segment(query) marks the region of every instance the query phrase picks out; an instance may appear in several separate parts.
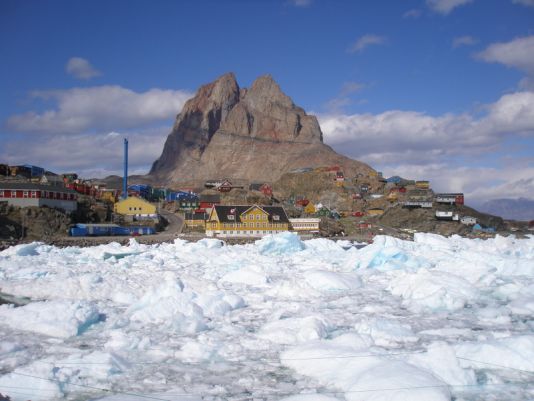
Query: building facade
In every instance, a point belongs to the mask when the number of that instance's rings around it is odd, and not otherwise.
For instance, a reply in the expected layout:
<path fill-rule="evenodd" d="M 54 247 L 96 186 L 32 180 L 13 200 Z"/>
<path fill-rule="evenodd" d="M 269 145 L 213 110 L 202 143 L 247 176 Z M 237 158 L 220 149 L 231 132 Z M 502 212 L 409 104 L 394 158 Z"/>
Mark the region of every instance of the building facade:
<path fill-rule="evenodd" d="M 315 232 L 319 232 L 319 225 L 321 220 L 318 218 L 292 218 L 289 219 L 291 226 L 294 231 Z"/>
<path fill-rule="evenodd" d="M 30 183 L 0 183 L 0 201 L 6 201 L 11 205 L 21 207 L 47 207 L 61 209 L 70 212 L 77 210 L 77 202 L 78 196 L 75 191 L 62 187 L 36 184 Z"/>
<path fill-rule="evenodd" d="M 280 206 L 261 206 L 257 205 L 235 206 L 230 206 L 214 205 L 209 215 L 206 225 L 206 235 L 210 237 L 261 237 L 265 235 L 289 231 L 289 220 L 284 209 Z"/>
<path fill-rule="evenodd" d="M 140 198 L 134 197 L 127 197 L 129 198 L 120 201 L 115 204 L 114 208 L 114 212 L 118 214 L 129 216 L 156 216 L 156 206 Z"/>

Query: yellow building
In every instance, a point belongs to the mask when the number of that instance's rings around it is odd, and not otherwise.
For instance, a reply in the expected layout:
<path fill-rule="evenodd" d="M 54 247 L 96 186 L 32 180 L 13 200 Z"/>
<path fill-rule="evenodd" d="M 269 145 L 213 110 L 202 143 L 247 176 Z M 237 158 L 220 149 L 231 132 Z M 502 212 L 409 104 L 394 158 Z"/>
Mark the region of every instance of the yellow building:
<path fill-rule="evenodd" d="M 206 224 L 206 220 L 208 216 L 207 213 L 185 213 L 184 220 L 185 225 L 192 228 L 195 227 L 205 228 Z"/>
<path fill-rule="evenodd" d="M 416 188 L 423 189 L 429 189 L 430 187 L 430 182 L 425 180 L 420 180 L 422 181 L 416 181 L 415 184 Z"/>
<path fill-rule="evenodd" d="M 316 209 L 313 203 L 309 202 L 307 206 L 304 209 L 304 213 L 310 215 L 314 214 L 316 213 Z"/>
<path fill-rule="evenodd" d="M 136 197 L 129 197 L 125 199 L 118 202 L 114 205 L 114 212 L 123 215 L 135 216 L 136 215 L 156 215 L 156 207 L 150 203 L 140 198 Z"/>
<path fill-rule="evenodd" d="M 371 208 L 370 210 L 369 208 L 367 212 L 369 216 L 375 216 L 382 215 L 384 212 L 384 210 L 380 208 Z"/>
<path fill-rule="evenodd" d="M 260 237 L 268 234 L 272 234 L 289 230 L 289 221 L 284 209 L 280 206 L 261 206 L 255 205 L 237 206 L 215 205 L 210 212 L 209 217 L 206 223 L 206 235 L 212 237 L 212 236 L 223 237 Z"/>
<path fill-rule="evenodd" d="M 102 201 L 114 204 L 116 201 L 116 191 L 114 190 L 102 190 L 100 196 L 100 198 Z"/>

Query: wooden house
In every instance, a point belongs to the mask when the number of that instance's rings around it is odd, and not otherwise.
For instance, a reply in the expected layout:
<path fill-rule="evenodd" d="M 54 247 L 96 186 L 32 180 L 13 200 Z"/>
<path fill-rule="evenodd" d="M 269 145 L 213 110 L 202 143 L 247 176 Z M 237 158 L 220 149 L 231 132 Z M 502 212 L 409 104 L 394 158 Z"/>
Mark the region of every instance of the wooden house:
<path fill-rule="evenodd" d="M 416 188 L 421 189 L 430 189 L 430 182 L 426 180 L 418 180 L 420 181 L 415 181 L 415 184 Z"/>
<path fill-rule="evenodd" d="M 238 205 L 225 206 L 221 205 L 214 205 L 209 214 L 206 224 L 206 235 L 210 237 L 257 237 L 289 230 L 289 220 L 284 209 L 280 206 Z"/>
<path fill-rule="evenodd" d="M 307 232 L 318 232 L 319 230 L 320 218 L 290 218 L 289 220 L 292 228 L 294 231 Z"/>
<path fill-rule="evenodd" d="M 14 183 L 6 182 L 0 184 L 0 202 L 6 202 L 10 205 L 21 207 L 32 207 L 30 206 L 40 207 L 44 206 L 52 208 L 63 209 L 68 212 L 77 211 L 77 201 L 78 197 L 77 193 L 67 188 L 58 186 L 39 185 L 32 183 Z"/>
<path fill-rule="evenodd" d="M 218 194 L 201 194 L 199 200 L 199 204 L 198 208 L 203 209 L 207 211 L 211 210 L 215 205 L 219 205 L 221 202 L 221 196 Z"/>
<path fill-rule="evenodd" d="M 464 194 L 462 193 L 440 193 L 435 195 L 434 201 L 438 203 L 447 204 L 454 205 L 452 204 L 459 205 L 463 205 L 464 203 Z"/>
<path fill-rule="evenodd" d="M 370 216 L 378 216 L 383 214 L 384 213 L 384 209 L 380 208 L 372 208 L 367 210 L 367 214 Z"/>
<path fill-rule="evenodd" d="M 208 213 L 204 213 L 186 212 L 184 218 L 184 222 L 187 227 L 192 227 L 190 228 L 196 227 L 205 228 L 206 226 L 206 221 L 208 217 Z"/>
<path fill-rule="evenodd" d="M 125 199 L 118 202 L 114 205 L 114 211 L 115 213 L 127 216 L 156 216 L 156 206 L 141 198 L 137 197 L 129 197 Z"/>
<path fill-rule="evenodd" d="M 310 202 L 305 206 L 304 211 L 304 213 L 308 215 L 311 215 L 316 213 L 316 209 L 313 203 L 311 202 Z"/>
<path fill-rule="evenodd" d="M 462 216 L 460 220 L 461 223 L 465 225 L 473 225 L 477 224 L 477 220 L 475 217 L 469 216 Z"/>
<path fill-rule="evenodd" d="M 257 191 L 261 192 L 264 196 L 272 197 L 273 193 L 273 189 L 271 185 L 267 183 L 253 183 L 249 185 L 249 190 L 253 191 Z"/>
<path fill-rule="evenodd" d="M 439 211 L 439 210 L 435 212 L 435 215 L 436 219 L 440 220 L 457 221 L 459 220 L 459 218 L 458 214 L 453 212 L 454 211 Z"/>

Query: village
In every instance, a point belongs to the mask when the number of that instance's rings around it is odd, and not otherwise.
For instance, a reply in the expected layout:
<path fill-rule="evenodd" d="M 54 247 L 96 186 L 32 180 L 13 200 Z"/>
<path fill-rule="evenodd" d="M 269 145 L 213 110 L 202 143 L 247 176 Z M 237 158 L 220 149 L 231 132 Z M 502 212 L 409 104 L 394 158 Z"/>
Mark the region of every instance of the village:
<path fill-rule="evenodd" d="M 497 219 L 480 221 L 465 205 L 464 193 L 434 193 L 428 181 L 407 180 L 398 176 L 384 178 L 382 173 L 346 177 L 340 165 L 292 170 L 276 183 L 262 182 L 247 182 L 239 179 L 221 178 L 206 180 L 203 187 L 174 188 L 158 187 L 140 183 L 128 184 L 127 167 L 127 142 L 125 142 L 125 172 L 123 178 L 112 182 L 96 179 L 85 180 L 74 173 L 57 174 L 35 165 L 12 165 L 0 164 L 0 202 L 12 208 L 40 208 L 57 209 L 76 217 L 62 235 L 73 237 L 99 237 L 155 235 L 165 230 L 170 220 L 175 220 L 173 234 L 225 238 L 254 238 L 285 231 L 294 231 L 306 238 L 317 236 L 348 236 L 369 243 L 376 234 L 393 234 L 406 239 L 418 231 L 404 221 L 395 224 L 391 221 L 400 216 L 421 216 L 414 219 L 431 220 L 434 226 L 447 228 L 444 234 L 459 232 L 472 237 L 488 237 L 502 229 Z M 24 228 L 29 222 L 22 221 L 20 230 L 14 230 L 11 239 L 25 237 Z M 531 221 L 528 229 L 534 229 L 534 225 Z"/>

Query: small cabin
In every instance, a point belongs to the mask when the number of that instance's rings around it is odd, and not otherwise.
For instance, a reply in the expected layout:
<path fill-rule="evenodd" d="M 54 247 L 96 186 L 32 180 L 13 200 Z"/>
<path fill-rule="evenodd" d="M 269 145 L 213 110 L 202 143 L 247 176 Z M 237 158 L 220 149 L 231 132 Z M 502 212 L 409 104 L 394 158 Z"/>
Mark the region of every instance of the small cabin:
<path fill-rule="evenodd" d="M 378 216 L 383 214 L 384 213 L 384 209 L 380 208 L 370 208 L 372 209 L 368 209 L 367 212 L 369 216 Z"/>
<path fill-rule="evenodd" d="M 228 180 L 224 180 L 222 183 L 215 188 L 217 191 L 226 193 L 231 191 L 233 187 L 231 182 Z"/>
<path fill-rule="evenodd" d="M 459 215 L 451 211 L 436 211 L 435 214 L 436 219 L 441 220 L 458 221 L 459 219 Z"/>
<path fill-rule="evenodd" d="M 435 195 L 435 202 L 443 204 L 458 205 L 463 205 L 464 203 L 464 194 L 462 193 L 440 193 Z"/>
<path fill-rule="evenodd" d="M 467 216 L 462 216 L 460 220 L 461 223 L 465 225 L 473 225 L 477 224 L 477 220 L 475 217 Z"/>
<path fill-rule="evenodd" d="M 416 188 L 423 189 L 430 189 L 430 182 L 426 180 L 422 180 L 418 181 L 415 181 L 415 184 Z"/>

